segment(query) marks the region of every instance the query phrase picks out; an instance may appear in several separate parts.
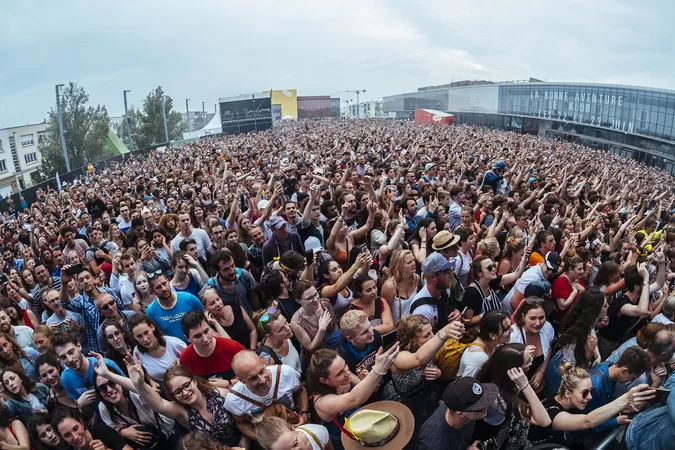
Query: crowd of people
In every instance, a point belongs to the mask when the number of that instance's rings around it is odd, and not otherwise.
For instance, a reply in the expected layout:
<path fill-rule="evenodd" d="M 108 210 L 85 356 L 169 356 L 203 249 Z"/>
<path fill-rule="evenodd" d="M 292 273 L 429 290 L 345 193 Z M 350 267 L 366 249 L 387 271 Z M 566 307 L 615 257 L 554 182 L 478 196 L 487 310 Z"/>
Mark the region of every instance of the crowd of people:
<path fill-rule="evenodd" d="M 668 395 L 675 381 L 675 295 L 669 295 L 675 278 L 675 201 L 672 177 L 660 170 L 576 144 L 529 135 L 467 126 L 427 126 L 395 120 L 329 120 L 286 123 L 264 132 L 206 139 L 158 150 L 141 159 L 133 156 L 102 170 L 93 170 L 58 191 L 41 192 L 34 204 L 8 205 L 0 226 L 0 450 L 208 449 L 333 450 L 365 448 L 429 450 L 522 449 L 554 444 L 559 448 L 591 448 L 611 431 L 622 427 L 622 444 L 629 449 L 675 449 L 675 396 Z"/>

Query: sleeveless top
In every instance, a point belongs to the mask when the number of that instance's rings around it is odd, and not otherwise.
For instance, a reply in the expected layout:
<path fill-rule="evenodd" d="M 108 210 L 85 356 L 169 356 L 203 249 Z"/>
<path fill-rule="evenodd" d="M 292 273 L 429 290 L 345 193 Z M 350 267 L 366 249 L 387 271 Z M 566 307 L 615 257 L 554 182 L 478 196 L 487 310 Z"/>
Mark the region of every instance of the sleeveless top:
<path fill-rule="evenodd" d="M 368 317 L 369 321 L 372 326 L 378 326 L 383 323 L 382 318 L 382 312 L 384 308 L 383 303 L 386 301 L 379 296 L 374 302 L 374 314 Z M 357 310 L 364 311 L 364 308 L 353 303 L 350 303 L 346 310 L 348 311 L 353 310 Z"/>
<path fill-rule="evenodd" d="M 230 338 L 238 342 L 247 349 L 250 348 L 250 331 L 246 323 L 243 318 L 242 307 L 236 303 L 229 306 L 231 306 L 234 318 L 233 323 L 227 327 L 223 326 L 223 328 L 228 334 Z"/>
<path fill-rule="evenodd" d="M 341 438 L 342 430 L 335 424 L 334 420 L 341 424 L 340 425 L 344 426 L 345 418 L 347 418 L 355 412 L 361 407 L 357 406 L 337 415 L 332 420 L 326 421 L 321 418 L 321 424 L 328 430 L 329 436 L 333 445 L 334 450 L 344 450 L 344 446 L 342 445 Z M 353 389 L 353 385 L 349 390 Z"/>
<path fill-rule="evenodd" d="M 348 288 L 346 288 L 348 292 L 348 296 L 346 297 L 341 294 L 341 291 L 337 293 L 337 295 L 333 304 L 333 308 L 335 313 L 338 320 L 346 311 L 353 298 L 353 292 Z"/>
<path fill-rule="evenodd" d="M 419 292 L 421 277 L 410 295 L 406 298 L 401 297 L 399 293 L 398 286 L 394 279 L 395 289 L 396 289 L 394 298 L 392 303 L 391 312 L 394 323 L 396 325 L 402 317 L 409 314 L 410 306 L 417 293 Z"/>
<path fill-rule="evenodd" d="M 187 407 L 189 428 L 190 430 L 203 432 L 213 439 L 224 445 L 233 446 L 238 445 L 239 433 L 235 426 L 235 422 L 233 416 L 225 409 L 225 397 L 221 396 L 218 391 L 206 397 L 206 408 L 213 416 L 213 422 L 207 422 L 195 408 Z"/>
<path fill-rule="evenodd" d="M 499 297 L 495 291 L 488 284 L 488 292 L 486 295 L 477 281 L 473 281 L 467 288 L 467 290 L 472 288 L 476 290 L 479 294 L 482 300 L 481 310 L 480 314 L 484 314 L 489 311 L 501 308 L 501 301 Z"/>
<path fill-rule="evenodd" d="M 333 256 L 333 260 L 338 263 L 341 267 L 343 271 L 346 271 L 349 259 L 349 254 L 348 241 L 347 243 L 347 250 L 345 251 L 341 250 L 340 248 L 336 246 L 335 254 Z"/>

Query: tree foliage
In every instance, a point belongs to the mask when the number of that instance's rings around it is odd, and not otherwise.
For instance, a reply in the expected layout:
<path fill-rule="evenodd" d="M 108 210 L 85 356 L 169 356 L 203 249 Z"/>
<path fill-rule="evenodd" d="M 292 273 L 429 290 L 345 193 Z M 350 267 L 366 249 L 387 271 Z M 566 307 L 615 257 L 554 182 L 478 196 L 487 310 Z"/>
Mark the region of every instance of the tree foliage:
<path fill-rule="evenodd" d="M 146 96 L 140 109 L 131 108 L 129 111 L 129 117 L 131 121 L 132 134 L 132 138 L 134 142 L 134 148 L 138 149 L 166 142 L 162 108 L 162 97 L 165 93 L 160 85 Z M 182 134 L 185 127 L 180 112 L 173 110 L 173 99 L 167 95 L 166 100 L 166 111 L 168 132 L 170 140 L 182 139 Z M 127 137 L 126 122 L 123 123 L 118 130 L 118 134 L 128 147 Z"/>
<path fill-rule="evenodd" d="M 60 99 L 64 132 L 71 169 L 76 169 L 101 159 L 109 154 L 106 144 L 109 128 L 109 116 L 105 106 L 86 106 L 90 98 L 83 88 L 71 81 L 67 86 L 62 86 Z M 42 160 L 37 179 L 41 181 L 53 178 L 57 172 L 63 173 L 67 171 L 62 151 L 59 133 L 57 109 L 53 107 L 50 111 L 48 117 L 48 125 L 45 139 L 38 145 L 42 156 Z"/>

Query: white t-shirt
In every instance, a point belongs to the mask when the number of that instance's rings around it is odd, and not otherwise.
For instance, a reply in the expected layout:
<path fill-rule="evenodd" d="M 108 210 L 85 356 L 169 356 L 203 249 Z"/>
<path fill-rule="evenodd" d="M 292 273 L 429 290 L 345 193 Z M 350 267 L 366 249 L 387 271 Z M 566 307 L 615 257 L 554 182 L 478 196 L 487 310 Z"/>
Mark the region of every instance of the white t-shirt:
<path fill-rule="evenodd" d="M 137 346 L 134 350 L 134 357 L 139 358 L 148 375 L 156 381 L 163 382 L 165 372 L 171 367 L 180 364 L 180 356 L 187 346 L 183 341 L 172 336 L 165 335 L 166 345 L 166 350 L 164 355 L 160 358 L 153 358 L 147 353 L 141 353 Z"/>
<path fill-rule="evenodd" d="M 33 329 L 27 326 L 19 325 L 14 325 L 15 340 L 21 349 L 22 348 L 33 344 Z"/>
<path fill-rule="evenodd" d="M 539 331 L 539 332 L 543 355 L 544 355 L 545 360 L 551 348 L 551 344 L 555 336 L 555 332 L 551 324 L 547 320 Z M 518 343 L 526 345 L 528 344 L 523 341 L 523 333 L 518 325 L 514 324 L 511 326 L 510 343 Z"/>
<path fill-rule="evenodd" d="M 288 354 L 285 356 L 277 355 L 283 364 L 291 367 L 298 372 L 302 372 L 300 356 L 297 350 L 294 346 L 290 339 L 287 340 L 289 348 Z M 273 357 L 266 352 L 261 350 L 260 356 L 267 355 L 272 359 L 272 363 L 274 363 Z"/>
<path fill-rule="evenodd" d="M 330 439 L 328 431 L 324 426 L 315 424 L 306 424 L 296 428 L 298 430 L 302 432 L 308 439 L 311 445 L 312 450 L 321 450 L 327 446 Z M 320 445 L 315 441 L 314 437 L 320 441 Z M 310 431 L 314 436 L 309 433 Z"/>
<path fill-rule="evenodd" d="M 277 402 L 282 404 L 287 407 L 292 408 L 295 406 L 294 393 L 300 385 L 300 374 L 290 366 L 282 364 L 282 368 L 277 397 Z M 251 403 L 232 394 L 226 396 L 225 407 L 232 415 L 253 417 L 262 413 L 263 409 Z M 230 388 L 231 391 L 235 391 L 241 394 L 267 406 L 271 405 L 273 401 L 273 396 L 276 384 L 276 380 L 278 365 L 267 366 L 270 373 L 271 379 L 271 386 L 266 396 L 260 397 L 249 390 L 244 383 L 240 382 Z"/>
<path fill-rule="evenodd" d="M 488 360 L 489 356 L 479 347 L 473 346 L 475 347 L 467 347 L 462 355 L 457 373 L 457 377 L 463 377 L 468 376 L 475 377 L 482 367 Z"/>
<path fill-rule="evenodd" d="M 198 254 L 200 258 L 206 259 L 206 251 L 212 247 L 212 243 L 210 239 L 205 231 L 199 228 L 192 228 L 191 236 L 185 237 L 180 234 L 180 233 L 176 235 L 172 241 L 170 246 L 173 253 L 179 251 L 179 245 L 181 241 L 185 239 L 190 238 L 194 239 L 196 244 Z"/>
<path fill-rule="evenodd" d="M 673 322 L 666 317 L 663 313 L 660 313 L 651 320 L 652 323 L 659 323 L 667 325 L 669 324 L 673 324 Z"/>
<path fill-rule="evenodd" d="M 134 418 L 127 417 L 121 414 L 117 414 L 121 417 L 120 422 L 114 422 L 108 409 L 103 402 L 99 402 L 99 412 L 105 424 L 109 427 L 118 432 L 122 429 L 124 425 L 134 424 L 138 423 L 150 425 L 157 427 L 159 417 L 159 423 L 162 432 L 167 438 L 173 434 L 174 420 L 159 414 L 156 415 L 150 407 L 144 403 L 138 394 L 134 392 L 129 392 L 130 398 L 136 409 L 139 421 Z"/>
<path fill-rule="evenodd" d="M 503 300 L 502 303 L 502 310 L 503 310 L 510 314 L 513 313 L 510 302 L 512 298 L 518 290 L 523 295 L 528 285 L 533 282 L 540 282 L 546 280 L 539 264 L 538 264 L 526 270 L 523 274 L 516 282 L 512 288 Z"/>

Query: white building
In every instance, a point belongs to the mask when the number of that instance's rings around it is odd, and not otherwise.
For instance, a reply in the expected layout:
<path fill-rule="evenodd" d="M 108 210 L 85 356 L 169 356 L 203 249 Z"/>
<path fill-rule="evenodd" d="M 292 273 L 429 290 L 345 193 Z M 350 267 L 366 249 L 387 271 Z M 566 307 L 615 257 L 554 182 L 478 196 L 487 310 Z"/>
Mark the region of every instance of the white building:
<path fill-rule="evenodd" d="M 0 130 L 0 192 L 4 196 L 10 185 L 13 192 L 32 186 L 35 182 L 34 177 L 41 163 L 41 154 L 38 149 L 38 144 L 46 138 L 47 123 L 34 124 L 5 128 Z"/>
<path fill-rule="evenodd" d="M 384 117 L 382 101 L 365 101 L 358 104 L 354 103 L 349 104 L 346 108 L 342 107 L 342 115 L 351 118 L 379 118 Z"/>

